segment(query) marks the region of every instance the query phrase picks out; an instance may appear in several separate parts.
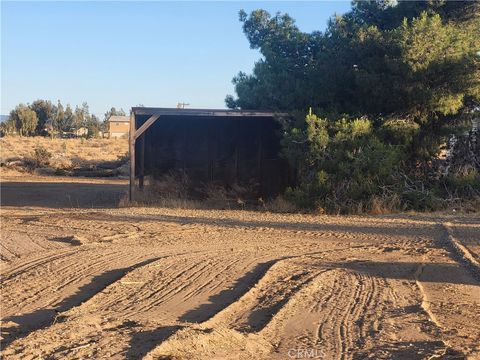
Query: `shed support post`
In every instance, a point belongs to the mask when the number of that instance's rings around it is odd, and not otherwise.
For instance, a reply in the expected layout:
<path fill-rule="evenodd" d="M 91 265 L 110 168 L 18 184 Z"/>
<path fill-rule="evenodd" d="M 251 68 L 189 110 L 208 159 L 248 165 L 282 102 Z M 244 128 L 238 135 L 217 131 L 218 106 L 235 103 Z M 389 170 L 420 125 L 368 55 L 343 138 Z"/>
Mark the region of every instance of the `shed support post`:
<path fill-rule="evenodd" d="M 234 183 L 238 185 L 239 171 L 239 137 L 238 132 L 239 134 L 239 129 L 238 122 L 235 122 L 235 139 L 234 162 Z"/>
<path fill-rule="evenodd" d="M 257 168 L 260 176 L 261 171 L 262 161 L 262 140 L 261 129 L 259 129 L 257 135 Z"/>
<path fill-rule="evenodd" d="M 184 122 L 182 130 L 182 169 L 184 173 L 186 173 L 187 165 L 188 146 L 187 145 L 187 126 L 185 122 Z"/>
<path fill-rule="evenodd" d="M 129 201 L 133 201 L 133 197 L 135 182 L 135 133 L 136 129 L 135 122 L 135 115 L 132 110 L 130 117 L 130 121 L 129 142 L 129 146 L 130 168 L 130 172 L 129 195 Z"/>
<path fill-rule="evenodd" d="M 145 163 L 145 144 L 146 140 L 145 137 L 146 137 L 145 133 L 141 135 L 140 141 L 141 139 L 140 148 L 140 164 L 139 183 L 139 187 L 142 191 L 144 187 Z"/>
<path fill-rule="evenodd" d="M 216 139 L 215 135 L 215 130 L 211 123 L 208 125 L 207 144 L 208 157 L 207 160 L 207 181 L 212 182 L 214 179 L 215 157 L 215 139 Z"/>
<path fill-rule="evenodd" d="M 260 123 L 258 129 L 258 135 L 257 133 L 258 139 L 257 160 L 257 164 L 258 178 L 260 186 L 260 192 L 263 193 L 263 185 L 262 181 L 263 181 L 262 175 L 263 171 L 263 154 L 262 133 L 262 128 Z"/>

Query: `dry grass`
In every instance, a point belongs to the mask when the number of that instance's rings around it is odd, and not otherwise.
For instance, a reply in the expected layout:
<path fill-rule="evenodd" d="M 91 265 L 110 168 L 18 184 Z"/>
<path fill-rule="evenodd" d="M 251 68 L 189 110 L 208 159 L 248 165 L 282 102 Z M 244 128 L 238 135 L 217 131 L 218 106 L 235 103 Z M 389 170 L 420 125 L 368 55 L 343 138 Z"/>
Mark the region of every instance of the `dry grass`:
<path fill-rule="evenodd" d="M 217 209 L 221 210 L 242 209 L 250 209 L 263 210 L 275 212 L 294 212 L 294 207 L 284 199 L 280 197 L 271 201 L 264 201 L 262 197 L 256 199 L 255 195 L 257 184 L 242 186 L 235 184 L 229 187 L 217 182 L 196 183 L 191 181 L 188 175 L 182 171 L 172 171 L 159 177 L 146 176 L 144 180 L 144 189 L 136 191 L 134 195 L 135 201 L 129 202 L 127 198 L 121 200 L 120 206 L 152 206 L 165 208 L 184 209 Z"/>
<path fill-rule="evenodd" d="M 162 197 L 157 196 L 152 198 L 152 193 L 147 191 L 143 192 L 139 191 L 135 193 L 135 201 L 129 201 L 128 194 L 125 194 L 120 200 L 118 205 L 120 208 L 127 207 L 153 207 L 157 208 L 178 209 L 204 209 L 208 208 L 204 202 L 189 199 L 164 196 Z"/>
<path fill-rule="evenodd" d="M 299 209 L 292 203 L 286 200 L 283 196 L 280 195 L 275 198 L 265 203 L 264 208 L 269 211 L 275 213 L 294 213 L 299 211 L 301 209 Z"/>
<path fill-rule="evenodd" d="M 17 163 L 22 164 L 19 166 L 9 166 L 9 169 L 3 169 L 4 173 L 12 170 L 17 171 L 28 170 L 33 171 L 39 168 L 54 171 L 59 169 L 64 170 L 76 168 L 83 168 L 94 167 L 99 163 L 118 160 L 121 157 L 126 155 L 128 151 L 128 139 L 53 139 L 45 137 L 31 137 L 7 136 L 0 139 L 0 160 L 2 164 Z M 43 153 L 45 150 L 48 154 L 48 164 L 39 164 L 38 159 L 39 149 Z M 31 166 L 25 166 L 32 162 Z"/>
<path fill-rule="evenodd" d="M 52 160 L 67 161 L 69 160 L 76 165 L 85 166 L 92 162 L 117 160 L 119 156 L 125 155 L 128 151 L 128 139 L 53 139 L 45 137 L 31 137 L 7 136 L 0 139 L 1 157 L 2 162 L 12 158 L 21 158 L 32 157 L 35 148 L 40 147 L 46 148 L 52 155 Z"/>
<path fill-rule="evenodd" d="M 236 185 L 233 189 L 227 190 L 223 185 L 212 183 L 206 183 L 199 187 L 192 190 L 190 181 L 187 175 L 181 172 L 173 172 L 163 176 L 158 179 L 154 179 L 150 176 L 145 178 L 145 186 L 143 190 L 136 190 L 134 194 L 134 201 L 129 202 L 127 193 L 120 201 L 119 207 L 126 207 L 130 206 L 139 207 L 155 207 L 177 209 L 206 209 L 229 210 L 255 210 L 276 213 L 292 213 L 300 211 L 297 207 L 282 196 L 277 196 L 276 198 L 265 200 L 261 197 L 255 199 L 250 196 L 249 200 L 244 200 L 246 192 L 246 188 Z M 192 191 L 196 193 L 196 197 L 191 197 Z"/>

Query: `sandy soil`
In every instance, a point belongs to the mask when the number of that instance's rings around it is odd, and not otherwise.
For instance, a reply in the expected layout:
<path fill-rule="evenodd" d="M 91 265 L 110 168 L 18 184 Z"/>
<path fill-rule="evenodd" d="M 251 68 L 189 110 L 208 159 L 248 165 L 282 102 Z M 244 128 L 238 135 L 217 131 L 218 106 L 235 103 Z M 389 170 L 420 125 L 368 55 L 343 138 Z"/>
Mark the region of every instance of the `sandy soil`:
<path fill-rule="evenodd" d="M 2 306 L 2 357 L 6 359 L 243 359 L 480 359 L 480 287 L 478 266 L 467 258 L 478 258 L 480 246 L 480 220 L 477 215 L 406 215 L 351 217 L 276 214 L 242 211 L 190 210 L 143 208 L 115 208 L 116 195 L 126 187 L 120 182 L 69 180 L 40 179 L 24 184 L 17 180 L 2 183 L 1 244 Z M 78 202 L 67 202 L 68 195 L 77 197 Z M 453 240 L 464 245 L 454 247 Z"/>

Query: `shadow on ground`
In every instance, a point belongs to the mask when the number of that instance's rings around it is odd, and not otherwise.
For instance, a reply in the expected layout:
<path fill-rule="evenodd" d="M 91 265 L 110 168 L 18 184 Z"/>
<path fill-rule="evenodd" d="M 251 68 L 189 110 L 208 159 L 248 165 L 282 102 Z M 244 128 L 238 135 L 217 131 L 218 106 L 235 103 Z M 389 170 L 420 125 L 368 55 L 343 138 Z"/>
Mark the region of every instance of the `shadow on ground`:
<path fill-rule="evenodd" d="M 436 223 L 415 225 L 409 224 L 384 224 L 381 218 L 372 217 L 370 222 L 354 223 L 325 223 L 305 222 L 296 220 L 292 221 L 272 221 L 250 220 L 227 218 L 221 216 L 222 212 L 220 210 L 218 217 L 186 216 L 166 215 L 168 214 L 146 216 L 140 215 L 132 215 L 94 214 L 95 219 L 102 219 L 102 217 L 112 222 L 130 222 L 134 223 L 149 222 L 157 222 L 176 223 L 182 225 L 195 224 L 215 226 L 227 228 L 236 228 L 241 227 L 249 229 L 268 228 L 292 231 L 305 231 L 326 232 L 330 233 L 341 232 L 358 233 L 358 235 L 369 234 L 381 236 L 385 235 L 390 236 L 402 235 L 404 236 L 437 235 L 440 228 Z"/>
<path fill-rule="evenodd" d="M 233 286 L 215 295 L 210 296 L 207 303 L 199 305 L 197 308 L 190 310 L 184 314 L 179 319 L 180 321 L 200 323 L 207 320 L 240 298 L 243 294 L 247 292 L 249 288 L 255 284 L 259 279 L 263 277 L 268 270 L 277 260 L 273 260 L 259 264 L 253 269 L 237 280 Z"/>
<path fill-rule="evenodd" d="M 420 267 L 424 268 L 419 275 L 419 280 L 423 282 L 445 283 L 471 285 L 479 285 L 474 277 L 469 274 L 463 266 L 457 263 L 431 263 L 409 262 L 387 262 L 365 261 L 351 261 L 353 262 L 330 263 L 322 264 L 322 267 L 344 269 L 348 269 L 374 277 L 396 279 L 403 279 L 413 281 L 415 280 L 415 274 Z"/>
<path fill-rule="evenodd" d="M 127 360 L 134 360 L 141 359 L 148 353 L 178 330 L 182 329 L 182 326 L 166 326 L 158 328 L 153 330 L 137 332 L 132 335 L 130 342 L 130 346 L 127 352 L 126 357 Z"/>
<path fill-rule="evenodd" d="M 160 258 L 152 258 L 129 267 L 107 271 L 94 277 L 91 281 L 80 288 L 76 292 L 53 308 L 37 310 L 29 313 L 11 316 L 5 318 L 1 321 L 6 324 L 14 323 L 14 326 L 2 325 L 2 339 L 0 343 L 2 348 L 6 348 L 9 344 L 17 339 L 25 337 L 31 332 L 45 328 L 57 322 L 63 321 L 61 313 L 79 305 L 121 278 L 127 273 L 135 269 L 146 265 L 159 259 Z"/>
<path fill-rule="evenodd" d="M 126 193 L 128 185 L 105 183 L 59 182 L 44 183 L 42 182 L 3 182 L 0 187 L 1 201 L 1 206 L 34 207 L 57 208 L 113 208 L 118 207 L 120 200 Z"/>

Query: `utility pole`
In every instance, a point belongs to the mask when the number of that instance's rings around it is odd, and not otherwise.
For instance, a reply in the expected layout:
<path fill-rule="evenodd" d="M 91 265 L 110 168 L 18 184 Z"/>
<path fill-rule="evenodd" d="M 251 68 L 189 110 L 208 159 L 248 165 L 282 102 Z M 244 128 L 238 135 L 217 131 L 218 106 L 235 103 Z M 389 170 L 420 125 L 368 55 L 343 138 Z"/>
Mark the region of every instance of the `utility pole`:
<path fill-rule="evenodd" d="M 187 103 L 181 102 L 183 103 L 178 102 L 177 105 L 177 109 L 185 109 L 185 106 L 189 106 L 191 104 Z"/>

